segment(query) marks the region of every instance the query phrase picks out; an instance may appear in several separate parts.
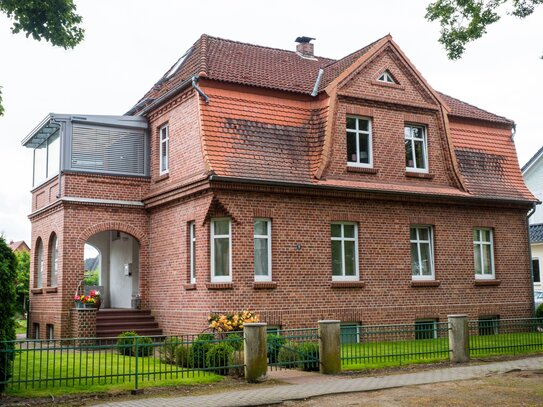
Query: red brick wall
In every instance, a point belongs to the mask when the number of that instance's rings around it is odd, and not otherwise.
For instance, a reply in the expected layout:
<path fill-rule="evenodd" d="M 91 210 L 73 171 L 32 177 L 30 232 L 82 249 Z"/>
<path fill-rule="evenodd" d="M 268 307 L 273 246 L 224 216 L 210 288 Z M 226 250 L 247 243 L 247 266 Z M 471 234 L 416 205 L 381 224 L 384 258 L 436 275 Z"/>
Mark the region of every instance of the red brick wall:
<path fill-rule="evenodd" d="M 222 192 L 216 196 L 237 221 L 232 224 L 233 290 L 208 290 L 205 283 L 210 281 L 209 244 L 209 223 L 201 224 L 206 212 L 203 198 L 155 211 L 151 218 L 152 249 L 150 302 L 161 326 L 168 334 L 199 331 L 205 327 L 205 316 L 211 311 L 237 310 L 251 308 L 259 312 L 266 322 L 286 327 L 313 326 L 318 319 L 336 318 L 345 321 L 356 321 L 364 323 L 409 323 L 418 318 L 438 318 L 444 321 L 449 313 L 467 313 L 471 319 L 483 315 L 499 315 L 503 317 L 530 317 L 530 281 L 525 216 L 525 210 L 369 200 L 351 197 L 336 198 L 233 192 Z M 357 221 L 359 226 L 359 258 L 360 278 L 366 286 L 354 288 L 331 288 L 331 262 L 330 221 Z M 435 234 L 435 276 L 440 283 L 439 287 L 411 287 L 409 226 L 420 223 L 433 225 Z M 267 212 L 272 218 L 273 281 L 277 283 L 276 289 L 253 289 L 253 218 Z M 488 287 L 475 286 L 472 229 L 477 226 L 494 227 L 496 275 L 501 285 Z M 186 290 L 182 287 L 188 280 L 188 252 L 186 223 L 192 220 L 197 222 L 197 281 L 195 290 Z M 301 244 L 302 250 L 295 251 L 295 244 Z"/>
<path fill-rule="evenodd" d="M 75 338 L 94 338 L 96 335 L 96 323 L 97 309 L 79 309 L 75 308 L 71 310 L 71 333 L 70 337 Z"/>
<path fill-rule="evenodd" d="M 149 180 L 144 178 L 131 177 L 108 176 L 93 174 L 86 174 L 68 173 L 63 175 L 63 187 L 62 196 L 72 197 L 132 201 L 140 201 L 147 195 L 149 188 Z"/>

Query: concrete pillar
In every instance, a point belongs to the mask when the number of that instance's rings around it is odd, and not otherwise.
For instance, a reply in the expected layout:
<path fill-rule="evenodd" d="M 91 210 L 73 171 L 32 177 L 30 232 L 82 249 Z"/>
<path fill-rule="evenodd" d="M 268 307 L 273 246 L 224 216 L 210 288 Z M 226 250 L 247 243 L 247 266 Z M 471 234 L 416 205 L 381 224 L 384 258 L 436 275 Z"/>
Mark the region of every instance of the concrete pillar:
<path fill-rule="evenodd" d="M 340 320 L 322 320 L 318 321 L 319 327 L 318 329 L 319 343 L 320 374 L 335 374 L 340 373 L 341 369 L 340 348 Z"/>
<path fill-rule="evenodd" d="M 244 323 L 244 351 L 245 373 L 245 378 L 247 381 L 252 383 L 262 381 L 266 379 L 267 367 L 267 340 L 266 323 Z"/>
<path fill-rule="evenodd" d="M 467 315 L 448 315 L 449 335 L 450 361 L 457 363 L 461 363 L 469 361 L 470 358 L 469 353 L 469 332 Z"/>

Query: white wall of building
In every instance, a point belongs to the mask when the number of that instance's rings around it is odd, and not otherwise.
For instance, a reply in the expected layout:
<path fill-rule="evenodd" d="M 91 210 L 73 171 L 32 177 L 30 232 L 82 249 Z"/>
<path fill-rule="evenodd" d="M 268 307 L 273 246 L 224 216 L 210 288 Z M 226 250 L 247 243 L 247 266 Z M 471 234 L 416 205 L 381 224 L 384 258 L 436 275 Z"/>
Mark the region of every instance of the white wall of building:
<path fill-rule="evenodd" d="M 527 186 L 531 192 L 535 195 L 537 199 L 543 202 L 543 158 L 540 159 L 529 167 L 523 174 L 524 179 Z M 543 205 L 538 205 L 535 213 L 531 216 L 529 220 L 530 224 L 536 224 L 543 223 Z"/>

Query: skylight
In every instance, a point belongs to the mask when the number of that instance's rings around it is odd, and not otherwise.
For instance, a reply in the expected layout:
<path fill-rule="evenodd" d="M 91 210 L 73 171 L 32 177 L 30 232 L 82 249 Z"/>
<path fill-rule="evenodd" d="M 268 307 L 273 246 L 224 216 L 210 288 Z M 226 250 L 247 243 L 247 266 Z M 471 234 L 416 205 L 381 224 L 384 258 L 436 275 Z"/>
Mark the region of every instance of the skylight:
<path fill-rule="evenodd" d="M 381 74 L 377 80 L 382 82 L 394 84 L 397 84 L 392 75 L 388 70 L 386 70 Z"/>
<path fill-rule="evenodd" d="M 190 54 L 192 52 L 192 48 L 190 48 L 185 54 L 181 56 L 181 57 L 174 65 L 166 74 L 165 77 L 168 78 L 169 78 L 175 74 L 186 59 Z"/>

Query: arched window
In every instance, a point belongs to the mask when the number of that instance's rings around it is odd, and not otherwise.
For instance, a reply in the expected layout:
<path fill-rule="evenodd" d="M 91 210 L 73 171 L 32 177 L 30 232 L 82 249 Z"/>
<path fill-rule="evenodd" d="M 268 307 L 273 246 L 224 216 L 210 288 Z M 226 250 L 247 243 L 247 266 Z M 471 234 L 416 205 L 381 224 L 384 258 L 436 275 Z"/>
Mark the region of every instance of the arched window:
<path fill-rule="evenodd" d="M 58 259 L 58 240 L 56 234 L 54 234 L 51 240 L 50 247 L 50 261 L 51 261 L 49 269 L 49 282 L 51 287 L 57 287 Z"/>
<path fill-rule="evenodd" d="M 43 246 L 41 240 L 38 240 L 37 245 L 36 265 L 35 266 L 36 271 L 35 286 L 37 288 L 42 288 L 42 282 L 43 260 Z"/>

